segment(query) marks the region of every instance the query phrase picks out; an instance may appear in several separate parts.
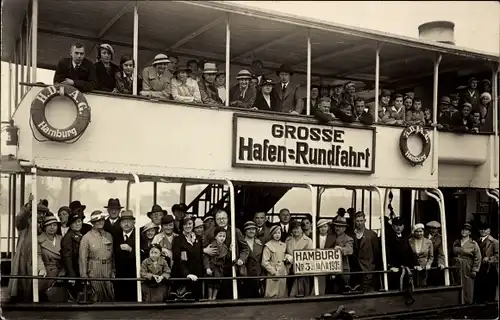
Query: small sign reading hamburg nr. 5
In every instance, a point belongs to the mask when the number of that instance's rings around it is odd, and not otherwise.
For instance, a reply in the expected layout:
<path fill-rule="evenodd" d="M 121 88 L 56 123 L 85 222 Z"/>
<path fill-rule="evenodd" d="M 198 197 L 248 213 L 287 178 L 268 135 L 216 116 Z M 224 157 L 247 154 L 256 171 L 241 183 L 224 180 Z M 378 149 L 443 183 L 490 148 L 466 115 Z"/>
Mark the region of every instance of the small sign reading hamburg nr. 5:
<path fill-rule="evenodd" d="M 340 273 L 343 271 L 342 260 L 342 256 L 340 250 L 330 249 L 316 249 L 314 250 L 297 250 L 293 251 L 293 265 L 295 274 L 303 274 L 326 273 Z"/>
<path fill-rule="evenodd" d="M 253 116 L 234 114 L 233 119 L 233 166 L 238 167 L 278 168 L 346 172 L 353 172 L 370 174 L 374 172 L 375 142 L 375 129 L 371 127 L 364 127 L 330 126 L 296 122 L 274 119 L 265 119 L 260 116 Z"/>

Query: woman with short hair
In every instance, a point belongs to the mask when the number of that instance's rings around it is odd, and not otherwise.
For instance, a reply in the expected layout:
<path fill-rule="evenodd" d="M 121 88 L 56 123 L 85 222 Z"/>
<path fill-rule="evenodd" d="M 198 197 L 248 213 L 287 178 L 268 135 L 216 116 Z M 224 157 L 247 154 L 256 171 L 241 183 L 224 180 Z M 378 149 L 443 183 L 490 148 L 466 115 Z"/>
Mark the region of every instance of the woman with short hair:
<path fill-rule="evenodd" d="M 113 91 L 114 93 L 129 94 L 133 94 L 133 81 L 135 62 L 131 56 L 127 55 L 123 55 L 120 60 L 119 70 L 115 75 L 116 82 L 116 86 Z M 137 94 L 142 90 L 142 77 L 137 73 Z"/>

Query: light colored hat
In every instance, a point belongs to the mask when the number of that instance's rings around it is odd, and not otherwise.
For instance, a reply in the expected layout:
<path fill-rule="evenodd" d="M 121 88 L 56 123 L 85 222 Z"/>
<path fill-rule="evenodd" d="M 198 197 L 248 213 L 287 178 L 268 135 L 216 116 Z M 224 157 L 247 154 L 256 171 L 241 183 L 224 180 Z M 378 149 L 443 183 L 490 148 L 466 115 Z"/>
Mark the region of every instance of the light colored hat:
<path fill-rule="evenodd" d="M 252 74 L 247 70 L 242 70 L 240 71 L 239 71 L 237 76 L 236 78 L 237 80 L 244 79 L 252 79 Z"/>
<path fill-rule="evenodd" d="M 489 102 L 492 101 L 492 98 L 490 93 L 486 92 L 485 92 L 480 95 L 480 99 L 483 99 L 485 97 L 487 98 Z"/>
<path fill-rule="evenodd" d="M 153 66 L 157 64 L 164 63 L 170 63 L 171 61 L 169 60 L 167 55 L 163 54 L 157 54 L 154 58 L 154 60 L 152 64 Z"/>
<path fill-rule="evenodd" d="M 107 216 L 108 215 L 99 210 L 96 210 L 91 213 L 90 220 L 91 223 L 94 223 L 100 220 L 105 220 Z"/>
<path fill-rule="evenodd" d="M 248 221 L 244 223 L 244 230 L 255 228 L 253 229 L 257 229 L 257 224 L 256 226 L 255 222 L 251 221 Z"/>
<path fill-rule="evenodd" d="M 431 221 L 427 223 L 426 226 L 430 228 L 440 228 L 441 226 L 441 224 L 439 222 L 435 221 Z"/>
<path fill-rule="evenodd" d="M 321 227 L 321 226 L 330 224 L 330 221 L 326 219 L 320 219 L 317 223 L 317 228 Z"/>
<path fill-rule="evenodd" d="M 133 212 L 130 210 L 124 210 L 123 212 L 122 210 L 119 220 L 122 221 L 120 220 L 130 219 L 135 221 L 136 217 L 135 219 Z"/>
<path fill-rule="evenodd" d="M 209 62 L 208 62 L 204 64 L 203 74 L 217 74 L 218 72 L 218 70 L 215 63 Z"/>
<path fill-rule="evenodd" d="M 466 107 L 466 106 L 472 109 L 472 104 L 468 102 L 464 102 L 462 105 L 462 107 Z"/>
<path fill-rule="evenodd" d="M 270 229 L 270 235 L 272 235 L 278 230 L 282 231 L 281 230 L 281 229 L 279 225 L 273 225 Z"/>
<path fill-rule="evenodd" d="M 144 227 L 142 231 L 144 233 L 149 230 L 154 229 L 158 230 L 158 226 L 152 222 L 148 222 L 150 223 L 147 223 Z"/>
<path fill-rule="evenodd" d="M 107 44 L 101 44 L 99 47 L 99 48 L 108 50 L 112 55 L 113 57 L 114 55 L 114 51 L 111 45 Z"/>
<path fill-rule="evenodd" d="M 199 226 L 204 226 L 203 220 L 200 218 L 196 218 L 194 221 L 194 228 L 201 227 Z"/>
<path fill-rule="evenodd" d="M 50 224 L 55 223 L 59 224 L 59 223 L 58 219 L 54 216 L 49 216 L 45 217 L 45 218 L 43 222 L 43 225 L 44 227 Z"/>
<path fill-rule="evenodd" d="M 412 229 L 412 232 L 414 232 L 419 229 L 420 229 L 424 230 L 425 228 L 425 227 L 422 223 L 418 223 L 414 225 Z"/>

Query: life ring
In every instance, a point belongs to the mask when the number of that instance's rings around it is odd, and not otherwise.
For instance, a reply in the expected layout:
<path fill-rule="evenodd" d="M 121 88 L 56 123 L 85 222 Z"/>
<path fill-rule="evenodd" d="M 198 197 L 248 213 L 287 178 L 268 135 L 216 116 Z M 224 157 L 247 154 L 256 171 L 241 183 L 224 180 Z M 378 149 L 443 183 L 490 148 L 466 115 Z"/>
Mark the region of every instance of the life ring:
<path fill-rule="evenodd" d="M 412 165 L 415 166 L 424 162 L 428 157 L 430 153 L 430 149 L 431 145 L 430 137 L 428 131 L 422 126 L 413 125 L 404 129 L 400 137 L 399 144 L 401 153 L 406 160 Z M 422 152 L 418 155 L 414 155 L 409 151 L 408 144 L 408 138 L 412 135 L 417 135 L 420 139 L 422 143 Z"/>
<path fill-rule="evenodd" d="M 34 125 L 40 134 L 51 141 L 62 142 L 73 140 L 81 136 L 88 126 L 91 118 L 91 109 L 84 95 L 78 90 L 72 86 L 60 84 L 49 86 L 40 91 L 32 102 L 30 111 L 32 120 Z M 77 114 L 76 118 L 72 124 L 66 128 L 60 129 L 53 127 L 47 120 L 45 116 L 46 107 L 50 100 L 57 96 L 65 96 L 71 100 L 77 110 Z"/>

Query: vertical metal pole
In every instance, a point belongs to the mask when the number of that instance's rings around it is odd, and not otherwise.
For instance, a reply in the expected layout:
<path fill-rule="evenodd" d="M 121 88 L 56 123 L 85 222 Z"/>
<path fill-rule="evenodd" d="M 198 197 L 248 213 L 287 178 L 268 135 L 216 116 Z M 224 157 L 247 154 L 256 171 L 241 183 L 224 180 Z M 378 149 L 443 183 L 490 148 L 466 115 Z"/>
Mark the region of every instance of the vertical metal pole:
<path fill-rule="evenodd" d="M 153 205 L 156 204 L 157 204 L 157 183 L 155 180 L 153 183 Z"/>
<path fill-rule="evenodd" d="M 411 215 L 410 220 L 411 226 L 415 225 L 415 206 L 416 192 L 413 188 L 411 191 Z"/>
<path fill-rule="evenodd" d="M 12 234 L 11 226 L 13 225 L 15 220 L 13 217 L 11 202 L 12 202 L 12 174 L 9 174 L 8 177 L 8 207 L 8 222 L 7 243 L 7 252 L 8 254 L 12 252 L 13 253 L 14 251 L 13 246 L 11 252 L 11 233 L 13 238 L 14 236 L 15 238 L 15 234 Z"/>
<path fill-rule="evenodd" d="M 135 227 L 135 260 L 136 274 L 136 278 L 140 278 L 140 270 L 141 266 L 140 253 L 140 227 L 136 222 Z M 140 194 L 137 194 L 135 200 L 134 216 L 139 219 L 140 209 L 140 201 L 141 199 Z M 142 303 L 142 292 L 141 281 L 136 281 L 137 287 L 137 301 Z M 135 190 L 140 190 L 139 187 L 140 180 L 138 174 L 132 173 L 134 180 L 134 185 L 136 186 Z"/>
<path fill-rule="evenodd" d="M 369 195 L 370 199 L 369 197 L 369 229 L 372 230 L 372 215 L 373 197 L 373 193 L 370 189 Z"/>
<path fill-rule="evenodd" d="M 25 70 L 25 60 L 26 56 L 25 52 L 24 33 L 23 35 L 24 22 L 21 28 L 20 41 L 19 40 L 20 46 L 20 66 L 21 70 L 20 74 L 21 78 L 20 80 L 21 82 L 25 82 L 25 76 L 24 78 Z M 20 99 L 21 101 L 24 96 L 25 86 L 20 86 Z"/>
<path fill-rule="evenodd" d="M 16 227 L 15 223 L 16 211 L 16 184 L 17 184 L 16 180 L 16 176 L 17 175 L 13 174 L 11 175 L 12 181 L 12 188 L 10 202 L 10 208 L 12 220 L 13 223 L 10 226 L 12 236 L 11 240 L 11 244 L 12 252 L 15 252 L 16 244 Z"/>
<path fill-rule="evenodd" d="M 32 24 L 31 22 L 32 30 L 32 40 L 31 44 L 32 48 L 31 57 L 31 74 L 32 72 L 31 81 L 34 83 L 38 82 L 37 81 L 37 53 L 38 45 L 37 47 L 38 33 L 38 0 L 32 0 Z"/>
<path fill-rule="evenodd" d="M 365 213 L 366 213 L 365 208 L 365 189 L 362 189 L 361 192 L 361 211 Z"/>
<path fill-rule="evenodd" d="M 31 75 L 31 71 L 32 45 L 32 27 L 30 23 L 31 22 L 31 20 L 27 12 L 26 25 L 26 71 L 26 82 L 30 83 Z"/>
<path fill-rule="evenodd" d="M 130 209 L 130 193 L 131 185 L 131 181 L 129 181 L 127 182 L 126 191 L 126 204 L 125 209 L 128 210 Z"/>
<path fill-rule="evenodd" d="M 8 98 L 8 102 L 7 106 L 8 110 L 8 120 L 10 121 L 12 118 L 12 107 L 13 103 L 12 98 L 12 87 L 13 77 L 12 66 L 12 62 L 13 61 L 9 60 L 8 65 L 9 78 L 8 83 L 8 90 L 7 94 Z"/>
<path fill-rule="evenodd" d="M 14 110 L 17 109 L 18 101 L 19 101 L 18 98 L 19 93 L 18 91 L 19 86 L 18 81 L 19 83 L 18 76 L 19 72 L 18 68 L 19 64 L 19 58 L 17 50 L 18 48 L 18 44 L 16 41 L 14 52 L 14 66 L 15 70 L 14 81 Z"/>
<path fill-rule="evenodd" d="M 373 187 L 373 191 L 377 193 L 379 197 L 380 212 L 381 234 L 381 242 L 383 270 L 387 272 L 387 255 L 386 249 L 385 226 L 385 200 L 386 196 L 385 195 L 383 199 L 381 190 L 377 187 Z M 383 288 L 386 292 L 388 289 L 388 280 L 387 273 L 383 273 Z M 387 193 L 388 189 L 386 189 L 386 195 Z"/>
<path fill-rule="evenodd" d="M 138 14 L 138 1 L 136 1 L 134 5 L 134 10 L 133 31 L 133 57 L 134 61 L 133 82 L 133 95 L 137 95 L 138 94 L 137 90 L 138 78 L 138 36 L 139 30 L 138 32 L 139 27 L 138 22 L 139 17 Z"/>
<path fill-rule="evenodd" d="M 73 189 L 74 181 L 75 181 L 73 177 L 70 178 L 69 189 L 69 198 L 68 205 L 72 202 L 73 196 Z"/>
<path fill-rule="evenodd" d="M 316 246 L 317 230 L 317 215 L 315 214 L 317 211 L 317 207 L 318 189 L 309 184 L 306 184 L 307 188 L 311 191 L 311 203 L 312 231 L 312 239 L 314 246 Z M 317 296 L 319 295 L 319 289 L 318 278 L 316 275 L 314 278 L 314 295 Z"/>
<path fill-rule="evenodd" d="M 24 206 L 25 202 L 25 173 L 21 173 L 20 176 L 20 195 L 20 207 Z"/>
<path fill-rule="evenodd" d="M 311 33 L 310 28 L 308 28 L 307 43 L 307 87 L 306 104 L 307 102 L 306 109 L 306 114 L 310 116 L 311 95 L 310 97 L 311 85 L 311 56 L 312 52 L 311 43 Z"/>
<path fill-rule="evenodd" d="M 186 187 L 187 187 L 186 183 L 182 183 L 180 189 L 180 202 L 182 203 L 186 203 Z M 193 209 L 193 214 L 199 215 L 198 214 L 200 213 L 196 212 L 196 214 Z"/>
<path fill-rule="evenodd" d="M 231 39 L 230 24 L 230 19 L 231 17 L 229 13 L 228 13 L 226 17 L 226 45 L 225 60 L 226 58 L 225 65 L 225 72 L 226 76 L 225 81 L 226 90 L 225 105 L 227 107 L 229 107 L 229 103 L 230 75 L 230 43 Z M 234 221 L 233 224 L 234 226 Z"/>
<path fill-rule="evenodd" d="M 31 237 L 32 271 L 32 276 L 38 276 L 38 253 L 37 228 L 38 224 L 37 217 L 37 201 L 38 197 L 37 174 L 37 168 L 34 166 L 31 170 L 32 176 L 32 186 L 31 184 L 33 199 L 31 205 L 32 210 L 31 223 Z M 39 302 L 39 297 L 38 290 L 39 292 L 38 283 L 38 279 L 33 278 L 33 302 Z"/>
<path fill-rule="evenodd" d="M 442 54 L 438 54 L 434 62 L 434 67 L 433 100 L 433 121 L 432 154 L 432 164 L 431 175 L 435 175 L 438 165 L 438 155 L 435 153 L 438 152 L 438 140 L 439 142 L 438 135 L 437 126 L 438 104 L 438 91 L 439 69 L 439 65 L 442 59 Z"/>
<path fill-rule="evenodd" d="M 499 107 L 498 102 L 498 94 L 499 96 L 498 88 L 499 84 L 498 83 L 498 77 L 500 73 L 500 67 L 498 64 L 494 70 L 493 68 L 492 83 L 492 97 L 493 103 L 492 101 L 493 113 L 493 123 L 494 127 L 493 130 L 494 134 L 493 141 L 494 139 L 494 144 L 493 168 L 494 177 L 497 178 L 499 173 L 499 163 L 498 165 L 499 157 L 499 138 L 498 107 Z"/>
<path fill-rule="evenodd" d="M 379 82 L 380 78 L 380 54 L 381 44 L 377 42 L 376 55 L 375 78 L 375 108 L 373 118 L 374 118 L 374 122 L 377 123 L 378 121 L 379 99 L 379 96 L 380 86 Z"/>
<path fill-rule="evenodd" d="M 235 202 L 235 191 L 233 183 L 229 180 L 226 180 L 226 184 L 227 184 L 229 188 L 230 198 L 230 214 L 231 240 L 230 249 L 232 257 L 231 258 L 233 262 L 237 259 L 236 254 L 235 246 L 236 238 L 236 228 L 235 223 L 236 225 Z M 232 282 L 233 292 L 233 298 L 234 300 L 238 299 L 237 280 L 233 278 Z M 235 278 L 236 276 L 236 269 L 234 265 L 232 268 L 232 277 Z"/>

